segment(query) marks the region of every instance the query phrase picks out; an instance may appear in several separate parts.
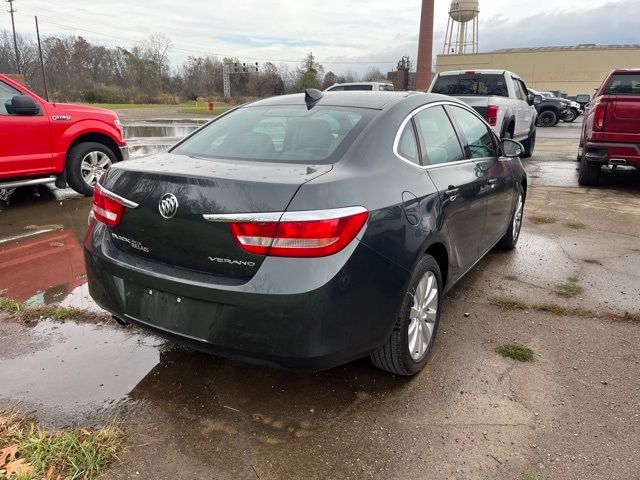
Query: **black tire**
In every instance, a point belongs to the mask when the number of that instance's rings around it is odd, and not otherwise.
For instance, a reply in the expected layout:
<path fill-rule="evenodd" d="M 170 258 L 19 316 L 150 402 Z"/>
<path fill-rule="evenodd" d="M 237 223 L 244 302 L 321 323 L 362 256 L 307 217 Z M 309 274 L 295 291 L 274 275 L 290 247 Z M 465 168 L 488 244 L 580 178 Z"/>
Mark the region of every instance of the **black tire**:
<path fill-rule="evenodd" d="M 570 109 L 568 113 L 563 117 L 562 121 L 568 123 L 572 123 L 577 119 L 578 115 L 576 111 L 572 109 Z"/>
<path fill-rule="evenodd" d="M 498 244 L 498 248 L 504 250 L 513 250 L 516 246 L 519 239 L 524 216 L 525 196 L 523 187 L 519 186 L 518 195 L 507 231 Z"/>
<path fill-rule="evenodd" d="M 538 119 L 538 125 L 542 127 L 551 127 L 556 125 L 559 121 L 558 115 L 554 111 L 550 110 L 545 110 L 539 114 Z"/>
<path fill-rule="evenodd" d="M 442 275 L 438 264 L 432 256 L 426 254 L 418 263 L 414 270 L 392 332 L 386 343 L 370 354 L 369 358 L 376 367 L 395 374 L 406 376 L 414 375 L 422 369 L 429 359 L 438 329 L 442 300 Z M 426 348 L 418 359 L 412 358 L 409 347 L 409 328 L 411 324 L 410 314 L 414 303 L 414 295 L 421 280 L 431 272 L 437 283 L 437 303 L 432 332 Z"/>
<path fill-rule="evenodd" d="M 581 159 L 579 168 L 578 181 L 579 185 L 584 186 L 593 186 L 598 184 L 600 176 L 601 170 L 601 164 L 593 164 L 587 161 L 586 157 L 583 155 Z"/>
<path fill-rule="evenodd" d="M 95 142 L 83 142 L 72 147 L 69 151 L 67 156 L 66 171 L 67 182 L 72 189 L 81 194 L 87 196 L 92 195 L 95 182 L 88 183 L 83 176 L 82 172 L 83 166 L 83 159 L 94 152 L 101 159 L 108 156 L 109 163 L 104 170 L 105 171 L 114 163 L 118 160 L 115 154 L 110 148 L 103 144 Z M 96 168 L 93 178 L 99 177 L 100 173 Z"/>
<path fill-rule="evenodd" d="M 535 147 L 537 133 L 536 132 L 536 128 L 535 125 L 530 133 L 528 138 L 521 143 L 525 149 L 524 153 L 521 158 L 529 158 L 533 155 Z"/>

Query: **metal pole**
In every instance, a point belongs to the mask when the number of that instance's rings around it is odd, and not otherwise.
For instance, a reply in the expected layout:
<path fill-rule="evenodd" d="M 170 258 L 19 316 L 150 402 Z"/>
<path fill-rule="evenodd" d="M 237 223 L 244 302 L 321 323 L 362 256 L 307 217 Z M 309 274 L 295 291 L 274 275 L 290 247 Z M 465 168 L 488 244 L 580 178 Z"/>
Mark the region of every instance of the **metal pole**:
<path fill-rule="evenodd" d="M 9 13 L 11 14 L 11 18 L 13 34 L 14 45 L 16 61 L 17 73 L 21 74 L 19 51 L 18 51 L 16 31 L 15 29 L 14 14 L 17 11 L 13 7 L 13 0 L 6 0 L 9 4 Z"/>
<path fill-rule="evenodd" d="M 429 86 L 431 82 L 433 51 L 434 4 L 434 0 L 422 0 L 422 6 L 420 27 L 418 51 L 416 79 L 416 90 L 426 90 Z"/>
<path fill-rule="evenodd" d="M 39 30 L 38 20 L 37 16 L 34 16 L 35 20 L 36 29 L 38 45 L 40 61 L 43 81 L 44 88 L 45 94 L 45 98 L 49 103 L 49 97 L 46 78 L 42 51 L 40 35 Z"/>

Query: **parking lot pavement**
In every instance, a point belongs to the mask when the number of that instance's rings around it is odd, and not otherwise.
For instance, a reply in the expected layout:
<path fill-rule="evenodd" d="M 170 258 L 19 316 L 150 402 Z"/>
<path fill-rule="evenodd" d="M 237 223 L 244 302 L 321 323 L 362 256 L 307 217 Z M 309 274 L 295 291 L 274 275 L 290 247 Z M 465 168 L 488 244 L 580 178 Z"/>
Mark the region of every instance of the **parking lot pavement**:
<path fill-rule="evenodd" d="M 89 322 L 57 324 L 46 320 L 29 327 L 3 317 L 0 350 L 0 407 L 17 403 L 46 422 L 58 425 L 87 425 L 117 414 L 125 430 L 129 447 L 107 474 L 109 478 L 195 479 L 374 478 L 518 479 L 529 473 L 555 480 L 636 478 L 640 467 L 640 319 L 640 179 L 636 172 L 606 173 L 602 187 L 588 189 L 577 187 L 575 125 L 558 127 L 562 134 L 540 134 L 535 156 L 525 162 L 530 182 L 522 238 L 515 252 L 492 252 L 448 294 L 433 355 L 425 370 L 414 379 L 397 378 L 376 370 L 365 360 L 314 375 L 294 374 L 230 361 L 176 347 L 142 332 Z M 56 301 L 91 308 L 91 302 L 83 290 L 84 270 L 77 257 L 90 201 L 43 188 L 21 192 L 0 216 L 0 290 L 30 303 Z M 496 354 L 495 347 L 515 342 L 534 351 L 533 363 L 519 363 Z M 60 274 L 42 279 L 50 269 Z"/>

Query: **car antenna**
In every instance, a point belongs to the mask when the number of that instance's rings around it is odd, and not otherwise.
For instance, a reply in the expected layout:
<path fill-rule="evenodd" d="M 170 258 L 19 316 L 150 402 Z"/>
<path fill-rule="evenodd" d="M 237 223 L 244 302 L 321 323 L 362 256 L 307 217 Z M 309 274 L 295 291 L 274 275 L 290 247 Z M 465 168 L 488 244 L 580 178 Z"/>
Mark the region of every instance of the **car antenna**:
<path fill-rule="evenodd" d="M 309 88 L 305 90 L 305 102 L 309 110 L 324 96 L 323 92 L 313 88 Z"/>

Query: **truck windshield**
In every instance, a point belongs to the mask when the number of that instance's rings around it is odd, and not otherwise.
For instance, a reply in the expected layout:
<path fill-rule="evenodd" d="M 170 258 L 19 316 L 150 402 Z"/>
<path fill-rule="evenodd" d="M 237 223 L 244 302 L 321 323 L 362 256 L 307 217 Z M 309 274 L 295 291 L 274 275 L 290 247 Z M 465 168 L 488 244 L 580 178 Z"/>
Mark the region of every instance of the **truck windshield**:
<path fill-rule="evenodd" d="M 261 106 L 240 108 L 224 116 L 198 131 L 171 151 L 173 153 L 204 158 L 218 158 L 240 160 L 295 163 L 333 163 L 339 159 L 375 114 L 375 110 L 361 108 L 317 106 L 310 110 L 304 105 L 284 105 L 282 106 Z"/>
<path fill-rule="evenodd" d="M 640 74 L 614 74 L 610 79 L 605 89 L 604 94 L 609 95 L 640 95 Z"/>
<path fill-rule="evenodd" d="M 438 77 L 432 89 L 432 93 L 435 93 L 454 96 L 494 96 L 509 97 L 508 91 L 504 76 L 497 74 L 462 74 L 458 75 L 442 75 Z"/>

